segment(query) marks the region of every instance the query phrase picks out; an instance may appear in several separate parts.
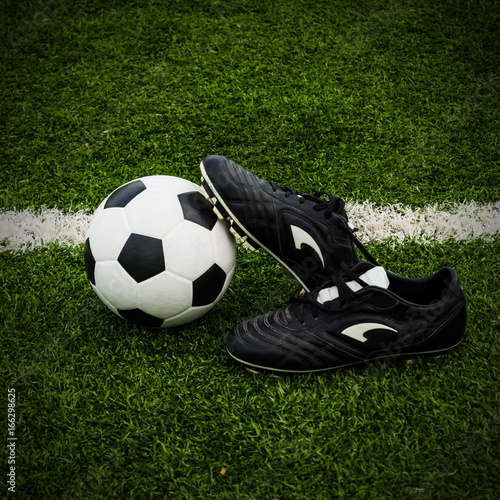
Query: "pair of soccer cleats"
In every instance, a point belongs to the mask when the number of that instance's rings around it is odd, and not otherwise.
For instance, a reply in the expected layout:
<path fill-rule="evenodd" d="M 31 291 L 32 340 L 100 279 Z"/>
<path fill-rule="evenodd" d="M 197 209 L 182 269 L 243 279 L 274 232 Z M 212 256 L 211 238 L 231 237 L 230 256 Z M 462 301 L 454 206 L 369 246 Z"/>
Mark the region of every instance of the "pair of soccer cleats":
<path fill-rule="evenodd" d="M 211 203 L 218 218 L 229 220 L 231 232 L 250 250 L 264 249 L 286 268 L 304 288 L 306 293 L 282 308 L 240 323 L 227 334 L 226 347 L 232 357 L 250 368 L 293 373 L 316 372 L 378 360 L 390 360 L 445 353 L 459 343 L 464 334 L 466 321 L 466 302 L 457 273 L 453 268 L 447 267 L 426 278 L 409 278 L 396 275 L 379 266 L 355 235 L 349 224 L 343 200 L 326 192 L 309 195 L 265 181 L 223 156 L 209 156 L 201 162 L 202 192 Z M 357 247 L 366 260 L 358 261 Z"/>

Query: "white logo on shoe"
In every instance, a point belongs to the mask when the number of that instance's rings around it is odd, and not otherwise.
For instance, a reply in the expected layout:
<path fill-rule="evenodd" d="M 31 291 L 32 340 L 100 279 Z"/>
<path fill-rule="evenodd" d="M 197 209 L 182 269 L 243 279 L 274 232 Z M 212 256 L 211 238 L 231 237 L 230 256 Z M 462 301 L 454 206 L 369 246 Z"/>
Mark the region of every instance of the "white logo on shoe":
<path fill-rule="evenodd" d="M 304 244 L 310 247 L 316 252 L 320 259 L 322 263 L 323 267 L 325 267 L 325 263 L 320 247 L 314 239 L 308 232 L 303 229 L 299 227 L 294 225 L 290 225 L 291 231 L 296 250 L 297 248 L 299 251 Z"/>
<path fill-rule="evenodd" d="M 366 333 L 373 330 L 379 330 L 383 329 L 398 333 L 395 329 L 379 323 L 359 323 L 361 324 L 356 324 L 342 330 L 341 334 L 345 335 L 361 342 L 366 342 L 368 339 L 363 335 Z"/>

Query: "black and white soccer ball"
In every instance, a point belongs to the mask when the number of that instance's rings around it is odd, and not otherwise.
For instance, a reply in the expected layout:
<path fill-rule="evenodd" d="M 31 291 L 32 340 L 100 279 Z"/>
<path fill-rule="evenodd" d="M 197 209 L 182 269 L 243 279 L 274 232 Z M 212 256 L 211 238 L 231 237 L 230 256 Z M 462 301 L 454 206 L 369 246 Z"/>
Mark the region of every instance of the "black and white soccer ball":
<path fill-rule="evenodd" d="M 97 208 L 90 222 L 85 241 L 84 254 L 86 271 L 92 287 L 103 302 L 118 316 L 141 325 L 155 327 L 172 327 L 182 325 L 198 318 L 209 311 L 221 298 L 227 289 L 234 273 L 236 258 L 236 245 L 227 223 L 217 218 L 210 203 L 201 195 L 199 186 L 185 179 L 163 175 L 139 178 L 123 185 L 111 193 Z"/>

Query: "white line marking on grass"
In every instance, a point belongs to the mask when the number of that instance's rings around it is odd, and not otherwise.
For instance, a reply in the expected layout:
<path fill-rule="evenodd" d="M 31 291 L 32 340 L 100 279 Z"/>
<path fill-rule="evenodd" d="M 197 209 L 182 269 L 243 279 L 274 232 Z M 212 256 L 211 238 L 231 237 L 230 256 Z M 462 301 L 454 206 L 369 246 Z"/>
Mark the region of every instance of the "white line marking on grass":
<path fill-rule="evenodd" d="M 428 205 L 422 208 L 414 208 L 400 204 L 383 206 L 378 206 L 368 201 L 361 203 L 346 203 L 346 211 L 352 224 L 359 228 L 359 236 L 362 241 L 384 242 L 391 241 L 403 242 L 409 239 L 423 243 L 428 242 L 441 242 L 447 240 L 462 241 L 476 239 L 484 239 L 490 242 L 500 231 L 500 201 L 495 203 L 482 205 L 472 202 L 460 203 L 452 202 L 441 204 Z"/>
<path fill-rule="evenodd" d="M 53 242 L 73 247 L 83 243 L 90 219 L 92 214 L 83 210 L 75 212 L 64 213 L 57 208 L 43 209 L 36 211 L 29 209 L 19 211 L 11 210 L 0 213 L 0 250 L 14 250 L 29 251 Z"/>
<path fill-rule="evenodd" d="M 474 239 L 484 239 L 489 242 L 500 233 L 500 201 L 492 204 L 481 205 L 474 202 L 460 203 L 450 203 L 429 205 L 422 208 L 414 208 L 400 204 L 384 206 L 378 206 L 370 202 L 346 202 L 346 211 L 352 225 L 359 228 L 358 236 L 364 242 L 380 243 L 393 241 L 402 243 L 406 240 L 414 240 L 421 243 L 441 242 L 447 240 L 464 241 Z M 10 210 L 0 212 L 0 251 L 30 251 L 52 242 L 73 247 L 83 244 L 92 213 L 83 210 L 65 213 L 55 208 L 44 208 L 37 211 L 28 209 L 20 211 Z"/>

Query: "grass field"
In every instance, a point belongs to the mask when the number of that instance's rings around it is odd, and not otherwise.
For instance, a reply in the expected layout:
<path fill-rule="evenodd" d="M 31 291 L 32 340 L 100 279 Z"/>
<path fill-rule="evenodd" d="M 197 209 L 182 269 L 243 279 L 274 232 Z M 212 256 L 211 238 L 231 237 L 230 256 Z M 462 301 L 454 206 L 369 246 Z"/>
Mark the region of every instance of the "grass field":
<path fill-rule="evenodd" d="M 207 154 L 224 154 L 262 177 L 307 193 L 325 189 L 354 203 L 367 200 L 381 207 L 400 203 L 415 209 L 450 202 L 497 203 L 500 199 L 500 9 L 498 2 L 454 0 L 439 3 L 420 0 L 360 1 L 253 0 L 139 1 L 58 0 L 10 2 L 1 0 L 1 128 L 0 211 L 56 207 L 66 213 L 86 209 L 90 214 L 110 191 L 136 177 L 158 174 L 177 175 L 198 183 L 200 162 Z M 500 258 L 499 234 L 460 241 L 368 240 L 361 227 L 358 236 L 388 270 L 409 276 L 425 276 L 448 264 L 458 269 L 468 302 L 468 327 L 463 343 L 444 357 L 347 369 L 311 376 L 277 376 L 251 373 L 231 361 L 225 350 L 225 333 L 238 321 L 283 305 L 301 289 L 267 254 L 238 251 L 237 269 L 229 290 L 216 307 L 200 320 L 175 330 L 152 330 L 131 326 L 108 311 L 89 286 L 83 264 L 83 247 L 51 243 L 25 252 L 9 249 L 7 240 L 0 241 L 0 337 L 3 422 L 2 496 L 32 499 L 362 499 L 500 499 Z M 7 490 L 12 465 L 16 493 Z"/>

